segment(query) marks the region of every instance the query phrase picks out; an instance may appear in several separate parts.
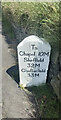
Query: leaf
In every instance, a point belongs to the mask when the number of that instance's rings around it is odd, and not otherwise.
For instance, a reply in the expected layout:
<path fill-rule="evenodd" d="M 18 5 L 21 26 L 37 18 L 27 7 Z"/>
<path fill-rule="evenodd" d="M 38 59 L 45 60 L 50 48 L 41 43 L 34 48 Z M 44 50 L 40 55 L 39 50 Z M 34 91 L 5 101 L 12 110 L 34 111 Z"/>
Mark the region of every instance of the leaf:
<path fill-rule="evenodd" d="M 24 88 L 23 84 L 22 84 L 18 86 L 22 89 L 24 89 Z"/>

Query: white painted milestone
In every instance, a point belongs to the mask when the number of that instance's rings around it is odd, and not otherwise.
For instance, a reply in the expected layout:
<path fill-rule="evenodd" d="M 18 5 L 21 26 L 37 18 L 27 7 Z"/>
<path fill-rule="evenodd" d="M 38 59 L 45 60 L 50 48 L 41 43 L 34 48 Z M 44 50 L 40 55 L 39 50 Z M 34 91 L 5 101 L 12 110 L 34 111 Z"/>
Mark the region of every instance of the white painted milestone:
<path fill-rule="evenodd" d="M 23 87 L 28 87 L 33 85 L 37 86 L 43 83 L 46 83 L 48 69 L 50 58 L 51 47 L 50 47 L 49 43 L 45 41 L 45 40 L 34 35 L 30 35 L 32 36 L 26 37 L 22 42 L 21 41 L 17 47 L 18 55 L 19 70 L 20 84 L 21 85 L 25 86 Z"/>

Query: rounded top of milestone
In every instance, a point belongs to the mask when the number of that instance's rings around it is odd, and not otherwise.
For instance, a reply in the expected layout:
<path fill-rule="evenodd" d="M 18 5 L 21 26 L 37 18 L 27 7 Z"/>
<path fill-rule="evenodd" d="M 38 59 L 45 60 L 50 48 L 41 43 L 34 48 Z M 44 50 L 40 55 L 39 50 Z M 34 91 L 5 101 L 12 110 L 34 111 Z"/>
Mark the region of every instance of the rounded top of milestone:
<path fill-rule="evenodd" d="M 32 42 L 37 43 L 35 42 L 40 43 L 43 45 L 43 44 L 48 45 L 51 50 L 50 44 L 43 38 L 39 38 L 39 37 L 35 35 L 31 35 L 23 39 L 23 41 L 19 43 L 17 47 L 23 46 L 24 44 L 29 42 L 32 43 Z"/>

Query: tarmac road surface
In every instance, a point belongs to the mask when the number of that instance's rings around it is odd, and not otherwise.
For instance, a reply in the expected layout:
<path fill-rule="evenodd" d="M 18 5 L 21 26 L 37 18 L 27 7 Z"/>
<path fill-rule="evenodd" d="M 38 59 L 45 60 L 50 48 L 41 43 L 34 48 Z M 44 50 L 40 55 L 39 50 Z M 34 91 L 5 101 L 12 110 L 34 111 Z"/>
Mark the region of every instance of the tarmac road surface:
<path fill-rule="evenodd" d="M 14 81 L 12 77 L 10 77 L 8 73 L 6 71 L 14 65 L 16 64 L 16 60 L 15 59 L 11 54 L 10 49 L 9 51 L 9 46 L 6 42 L 6 40 L 5 36 L 2 35 L 2 118 L 32 118 L 39 117 L 39 114 L 37 106 L 36 108 L 37 105 L 35 101 L 35 99 L 33 95 L 30 91 L 26 90 L 27 91 L 23 90 L 22 91 L 19 87 L 18 89 L 18 84 Z"/>
<path fill-rule="evenodd" d="M 2 23 L 0 21 L 0 120 L 1 120 L 2 116 L 2 33 L 1 35 L 2 31 Z"/>

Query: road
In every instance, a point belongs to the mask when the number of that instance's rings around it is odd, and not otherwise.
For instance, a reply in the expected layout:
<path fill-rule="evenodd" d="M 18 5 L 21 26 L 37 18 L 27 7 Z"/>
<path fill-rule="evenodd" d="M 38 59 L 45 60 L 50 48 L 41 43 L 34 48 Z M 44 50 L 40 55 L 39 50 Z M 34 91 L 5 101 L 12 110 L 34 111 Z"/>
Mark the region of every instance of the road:
<path fill-rule="evenodd" d="M 39 117 L 39 115 L 37 107 L 36 107 L 37 105 L 35 101 L 34 95 L 29 91 L 27 90 L 21 90 L 19 87 L 18 89 L 18 85 L 6 71 L 14 65 L 16 64 L 16 61 L 14 57 L 12 56 L 11 51 L 8 44 L 7 45 L 5 36 L 2 35 L 2 118 L 32 118 Z"/>
<path fill-rule="evenodd" d="M 2 30 L 2 26 L 0 21 L 0 120 L 2 117 L 2 34 L 1 36 Z"/>

